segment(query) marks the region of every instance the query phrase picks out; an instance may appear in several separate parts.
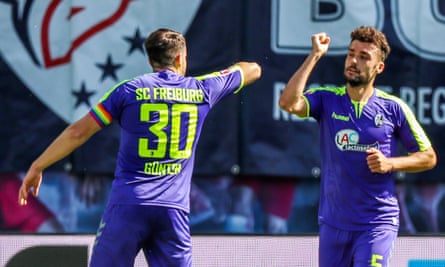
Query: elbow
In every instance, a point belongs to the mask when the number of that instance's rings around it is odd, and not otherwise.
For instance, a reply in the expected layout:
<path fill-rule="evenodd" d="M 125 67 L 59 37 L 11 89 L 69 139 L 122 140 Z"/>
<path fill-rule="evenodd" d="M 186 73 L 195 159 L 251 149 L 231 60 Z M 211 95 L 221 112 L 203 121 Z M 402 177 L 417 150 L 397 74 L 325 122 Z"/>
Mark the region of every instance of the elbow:
<path fill-rule="evenodd" d="M 256 63 L 254 68 L 255 78 L 258 79 L 262 76 L 262 70 L 261 66 L 257 63 Z"/>
<path fill-rule="evenodd" d="M 279 103 L 278 103 L 280 108 L 285 111 L 290 112 L 291 112 L 290 106 L 286 100 L 282 97 L 279 99 Z"/>
<path fill-rule="evenodd" d="M 305 116 L 304 110 L 305 110 L 304 100 L 301 98 L 297 98 L 296 100 L 292 99 L 283 94 L 280 98 L 278 102 L 279 107 L 283 110 L 289 113 L 294 114 L 300 117 Z"/>
<path fill-rule="evenodd" d="M 251 83 L 261 78 L 262 74 L 262 70 L 261 66 L 257 63 L 252 63 L 251 66 L 249 78 L 249 83 Z"/>
<path fill-rule="evenodd" d="M 434 149 L 433 148 L 429 148 L 425 153 L 427 156 L 424 162 L 424 168 L 425 170 L 429 170 L 435 168 L 437 165 L 437 155 Z"/>
<path fill-rule="evenodd" d="M 68 127 L 66 130 L 67 136 L 69 139 L 73 141 L 77 141 L 82 140 L 84 135 L 81 130 L 74 127 Z"/>
<path fill-rule="evenodd" d="M 436 152 L 432 149 L 431 148 L 432 152 L 431 155 L 432 153 L 429 163 L 429 168 L 432 169 L 437 166 L 437 156 Z"/>
<path fill-rule="evenodd" d="M 69 140 L 70 140 L 74 143 L 82 143 L 89 138 L 89 135 L 85 128 L 81 127 L 79 126 L 81 125 L 73 124 L 68 127 L 67 128 L 65 131 Z"/>
<path fill-rule="evenodd" d="M 240 62 L 236 64 L 239 65 L 243 71 L 244 75 L 244 86 L 251 84 L 260 78 L 262 74 L 262 69 L 260 65 L 258 63 L 254 62 Z"/>
<path fill-rule="evenodd" d="M 65 133 L 66 134 L 68 139 L 74 143 L 78 144 L 82 144 L 83 143 L 87 140 L 94 134 L 102 128 L 94 121 L 94 120 L 91 116 L 87 114 L 83 118 L 72 124 L 66 128 Z"/>

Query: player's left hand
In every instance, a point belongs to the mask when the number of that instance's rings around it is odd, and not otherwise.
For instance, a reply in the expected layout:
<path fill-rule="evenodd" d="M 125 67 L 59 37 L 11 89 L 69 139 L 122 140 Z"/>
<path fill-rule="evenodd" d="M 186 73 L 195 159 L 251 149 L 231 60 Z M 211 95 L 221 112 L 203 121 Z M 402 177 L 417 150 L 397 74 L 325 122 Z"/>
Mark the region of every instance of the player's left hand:
<path fill-rule="evenodd" d="M 367 160 L 367 164 L 371 172 L 376 173 L 382 173 L 380 174 L 386 173 L 392 171 L 393 167 L 391 163 L 386 156 L 382 154 L 383 153 L 379 150 L 374 148 L 371 148 L 365 151 L 368 155 L 366 159 Z"/>
<path fill-rule="evenodd" d="M 38 196 L 39 190 L 42 180 L 42 172 L 31 170 L 29 170 L 26 174 L 24 178 L 18 194 L 18 204 L 22 206 L 27 204 L 27 201 L 29 192 L 30 192 L 36 197 Z"/>

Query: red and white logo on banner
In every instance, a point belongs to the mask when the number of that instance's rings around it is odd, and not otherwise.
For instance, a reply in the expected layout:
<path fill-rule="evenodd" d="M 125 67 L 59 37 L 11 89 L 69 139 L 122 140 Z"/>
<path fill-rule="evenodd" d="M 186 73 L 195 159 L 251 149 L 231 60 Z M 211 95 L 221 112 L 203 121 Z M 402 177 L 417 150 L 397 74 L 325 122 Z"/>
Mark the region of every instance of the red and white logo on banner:
<path fill-rule="evenodd" d="M 143 47 L 144 38 L 154 30 L 161 27 L 171 28 L 185 34 L 201 4 L 201 0 L 173 0 L 165 1 L 149 0 L 139 1 L 135 0 L 97 1 L 75 0 L 70 1 L 54 0 L 0 0 L 0 29 L 1 35 L 0 50 L 1 56 L 27 87 L 46 105 L 55 113 L 67 122 L 71 122 L 81 117 L 99 100 L 101 96 L 117 82 L 151 71 Z"/>

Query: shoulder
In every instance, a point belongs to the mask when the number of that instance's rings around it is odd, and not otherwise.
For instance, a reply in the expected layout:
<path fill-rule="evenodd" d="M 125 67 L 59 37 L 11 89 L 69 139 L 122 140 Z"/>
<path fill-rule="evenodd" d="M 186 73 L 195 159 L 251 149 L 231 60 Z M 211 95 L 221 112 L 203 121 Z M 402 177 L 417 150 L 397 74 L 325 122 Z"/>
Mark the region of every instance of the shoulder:
<path fill-rule="evenodd" d="M 105 99 L 109 98 L 112 93 L 114 93 L 118 92 L 120 88 L 124 86 L 126 84 L 130 82 L 130 80 L 122 80 L 116 84 L 106 92 L 103 96 L 101 100 L 102 102 Z"/>
<path fill-rule="evenodd" d="M 407 117 L 410 118 L 414 118 L 414 116 L 411 108 L 405 101 L 400 98 L 396 96 L 379 89 L 376 89 L 376 96 L 378 100 L 379 101 L 383 103 L 386 107 L 391 109 L 397 112 L 402 113 Z"/>
<path fill-rule="evenodd" d="M 144 74 L 134 77 L 124 80 L 117 84 L 117 85 L 124 86 L 139 86 L 143 84 L 149 84 L 153 82 L 154 80 L 159 79 L 156 77 L 162 77 L 160 73 L 158 72 L 154 72 L 152 73 L 148 73 Z"/>
<path fill-rule="evenodd" d="M 384 91 L 380 89 L 376 89 L 376 91 L 375 95 L 379 101 L 380 101 L 389 105 L 397 106 L 404 109 L 407 108 L 409 109 L 408 105 L 400 98 L 396 96 Z"/>
<path fill-rule="evenodd" d="M 400 98 L 396 96 L 382 90 L 376 88 L 375 93 L 376 97 L 384 101 L 393 102 L 394 102 L 397 104 L 403 102 Z"/>
<path fill-rule="evenodd" d="M 331 96 L 342 96 L 346 94 L 346 87 L 344 86 L 340 87 L 317 87 L 311 88 L 305 91 L 305 95 L 317 94 L 321 94 Z"/>

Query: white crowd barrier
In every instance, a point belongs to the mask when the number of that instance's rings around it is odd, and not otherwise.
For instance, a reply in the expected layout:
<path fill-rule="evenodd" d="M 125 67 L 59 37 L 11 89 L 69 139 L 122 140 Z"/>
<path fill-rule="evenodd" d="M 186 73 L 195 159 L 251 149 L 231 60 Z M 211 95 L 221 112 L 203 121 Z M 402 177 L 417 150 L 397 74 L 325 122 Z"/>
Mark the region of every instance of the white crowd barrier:
<path fill-rule="evenodd" d="M 318 236 L 309 236 L 225 235 L 199 235 L 193 237 L 193 266 L 218 267 L 240 266 L 245 267 L 251 266 L 284 267 L 298 266 L 307 267 L 317 267 L 318 241 Z M 68 267 L 87 267 L 94 240 L 94 235 L 0 235 L 0 262 L 2 267 L 57 267 L 61 266 Z M 445 236 L 400 236 L 397 241 L 391 263 L 392 267 L 445 267 Z M 142 254 L 138 254 L 135 265 L 137 267 L 147 266 Z"/>

